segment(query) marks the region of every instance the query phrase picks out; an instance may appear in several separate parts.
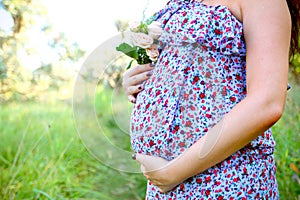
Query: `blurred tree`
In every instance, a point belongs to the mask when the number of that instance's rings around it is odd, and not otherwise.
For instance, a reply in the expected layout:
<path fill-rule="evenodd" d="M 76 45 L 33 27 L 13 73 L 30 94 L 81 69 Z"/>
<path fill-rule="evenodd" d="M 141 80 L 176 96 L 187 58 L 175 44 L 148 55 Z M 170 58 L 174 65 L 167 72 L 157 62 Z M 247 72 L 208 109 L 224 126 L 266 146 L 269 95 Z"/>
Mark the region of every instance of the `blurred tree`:
<path fill-rule="evenodd" d="M 294 77 L 297 83 L 300 84 L 300 55 L 298 54 L 296 54 L 293 59 L 291 63 L 290 71 L 291 73 Z"/>
<path fill-rule="evenodd" d="M 4 12 L 8 13 L 7 19 L 0 19 L 1 20 L 8 20 L 12 17 L 12 24 L 10 28 L 0 27 L 0 101 L 37 99 L 49 99 L 49 92 L 60 97 L 63 97 L 65 93 L 71 89 L 72 80 L 75 78 L 76 72 L 75 64 L 84 54 L 78 44 L 69 42 L 64 34 L 54 31 L 47 18 L 47 12 L 41 0 L 3 0 L 0 4 L 0 9 Z"/>

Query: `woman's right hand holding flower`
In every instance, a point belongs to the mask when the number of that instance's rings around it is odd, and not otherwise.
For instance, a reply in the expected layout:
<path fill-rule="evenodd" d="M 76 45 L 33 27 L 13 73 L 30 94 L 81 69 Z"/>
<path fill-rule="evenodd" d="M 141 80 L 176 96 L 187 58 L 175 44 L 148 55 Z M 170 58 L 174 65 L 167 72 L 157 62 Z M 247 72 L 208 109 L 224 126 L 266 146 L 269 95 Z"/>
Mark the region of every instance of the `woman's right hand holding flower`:
<path fill-rule="evenodd" d="M 146 80 L 152 75 L 152 71 L 154 67 L 154 65 L 152 64 L 147 64 L 143 65 L 139 65 L 135 66 L 132 67 L 123 74 L 123 80 L 122 85 L 124 89 L 129 101 L 133 103 L 137 102 L 136 101 L 136 95 L 141 91 L 144 89 L 142 83 Z"/>

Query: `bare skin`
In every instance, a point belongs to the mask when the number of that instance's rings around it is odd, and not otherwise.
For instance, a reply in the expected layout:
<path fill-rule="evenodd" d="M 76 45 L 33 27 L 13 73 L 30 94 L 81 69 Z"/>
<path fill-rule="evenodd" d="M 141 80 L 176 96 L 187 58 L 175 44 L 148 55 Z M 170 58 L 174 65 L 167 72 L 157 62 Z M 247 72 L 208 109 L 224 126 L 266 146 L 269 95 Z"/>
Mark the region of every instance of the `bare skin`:
<path fill-rule="evenodd" d="M 127 95 L 129 101 L 133 103 L 135 103 L 136 99 L 135 94 L 136 94 L 143 90 L 142 82 L 148 79 L 152 74 L 151 69 L 152 71 L 154 66 L 149 65 L 151 64 L 147 64 L 145 65 L 138 65 L 131 68 L 124 73 L 123 77 L 123 81 L 122 85 Z"/>
<path fill-rule="evenodd" d="M 136 159 L 141 165 L 141 169 L 147 179 L 159 188 L 161 192 L 167 192 L 188 178 L 202 172 L 227 158 L 253 140 L 279 120 L 283 112 L 286 96 L 286 89 L 288 73 L 288 65 L 291 23 L 289 12 L 285 0 L 256 0 L 248 1 L 236 0 L 229 4 L 227 0 L 221 1 L 219 3 L 227 6 L 244 25 L 244 32 L 247 49 L 247 54 L 246 58 L 247 66 L 247 97 L 239 103 L 214 127 L 203 137 L 177 158 L 169 162 L 159 157 L 149 156 L 137 154 Z M 133 81 L 133 76 L 124 77 L 124 83 L 125 90 L 129 91 L 128 88 L 141 80 L 137 78 Z M 142 71 L 145 73 L 150 67 L 144 66 Z M 211 1 L 206 0 L 202 2 L 207 4 Z M 139 74 L 131 71 L 130 75 Z M 127 92 L 128 95 L 133 95 L 134 93 Z M 211 143 L 215 145 L 211 149 Z M 137 91 L 133 89 L 131 91 Z"/>

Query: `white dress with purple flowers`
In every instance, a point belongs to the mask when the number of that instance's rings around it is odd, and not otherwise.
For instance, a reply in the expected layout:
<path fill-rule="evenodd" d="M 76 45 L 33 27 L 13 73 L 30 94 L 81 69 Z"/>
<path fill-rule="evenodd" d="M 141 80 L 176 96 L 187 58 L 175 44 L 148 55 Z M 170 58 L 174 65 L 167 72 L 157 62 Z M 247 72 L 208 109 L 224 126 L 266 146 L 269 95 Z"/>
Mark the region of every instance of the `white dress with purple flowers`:
<path fill-rule="evenodd" d="M 136 103 L 131 116 L 131 141 L 133 150 L 138 153 L 157 156 L 170 160 L 175 158 L 206 134 L 208 130 L 221 120 L 232 108 L 246 96 L 246 48 L 243 33 L 243 24 L 224 6 L 208 6 L 194 0 L 188 2 L 181 0 L 172 0 L 167 3 L 166 7 L 154 15 L 155 19 L 163 24 L 164 34 L 159 38 L 160 54 L 151 78 L 144 83 L 144 90 L 138 94 Z M 270 129 L 244 147 L 222 162 L 197 175 L 190 178 L 169 192 L 164 194 L 159 192 L 156 186 L 148 181 L 146 199 L 261 199 L 278 199 L 278 192 L 275 174 L 276 170 L 273 154 L 275 143 Z"/>

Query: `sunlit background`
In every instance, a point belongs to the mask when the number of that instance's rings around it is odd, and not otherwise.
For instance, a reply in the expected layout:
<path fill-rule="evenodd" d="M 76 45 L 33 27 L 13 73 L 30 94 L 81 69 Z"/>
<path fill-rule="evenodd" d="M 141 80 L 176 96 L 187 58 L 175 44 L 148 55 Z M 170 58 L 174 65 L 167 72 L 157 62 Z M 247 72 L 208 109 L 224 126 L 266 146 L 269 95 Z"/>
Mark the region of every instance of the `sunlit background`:
<path fill-rule="evenodd" d="M 42 98 L 41 92 L 41 91 L 52 87 L 53 85 L 46 75 L 53 75 L 58 76 L 59 81 L 73 78 L 82 64 L 89 54 L 105 41 L 120 33 L 116 23 L 123 25 L 132 20 L 142 20 L 150 16 L 160 9 L 167 1 L 157 0 L 149 3 L 149 0 L 130 0 L 126 1 L 118 0 L 112 0 L 104 2 L 95 0 L 76 1 L 66 0 L 61 1 L 57 0 L 7 1 L 0 0 L 0 34 L 3 38 L 2 42 L 4 47 L 0 53 L 2 62 L 2 67 L 6 72 L 1 74 L 2 78 L 5 75 L 13 77 L 18 83 L 18 79 L 27 80 L 26 87 L 12 90 L 12 84 L 5 81 L 1 84 L 3 91 L 7 91 L 5 95 L 1 95 L 0 99 L 5 101 L 10 99 L 19 98 Z M 66 86 L 61 86 L 60 98 L 69 98 L 71 95 L 70 85 Z M 37 87 L 28 82 L 33 80 L 40 82 L 44 87 L 38 87 L 39 92 L 33 94 Z M 10 72 L 15 71 L 24 71 L 18 77 L 14 77 Z M 18 62 L 21 66 L 11 66 Z"/>
<path fill-rule="evenodd" d="M 150 0 L 139 0 L 111 0 L 103 2 L 104 1 L 90 0 L 80 1 L 62 0 L 55 0 L 51 1 L 45 1 L 46 8 L 47 8 L 50 20 L 55 26 L 59 30 L 65 33 L 67 37 L 72 40 L 77 41 L 84 50 L 89 51 L 97 47 L 98 44 L 118 33 L 115 24 L 115 20 L 139 20 L 143 19 L 143 11 L 146 17 L 148 17 L 161 8 L 166 2 L 166 0 Z"/>
<path fill-rule="evenodd" d="M 150 4 L 148 0 L 129 0 L 125 1 L 121 0 L 111 0 L 106 2 L 94 0 L 77 1 L 65 0 L 53 0 L 49 1 L 45 0 L 37 1 L 35 0 L 31 2 L 38 2 L 44 9 L 43 17 L 47 18 L 56 31 L 65 33 L 69 40 L 78 42 L 81 48 L 86 51 L 90 51 L 98 46 L 96 45 L 118 33 L 115 24 L 115 20 L 140 20 L 144 17 L 148 17 L 161 8 L 168 1 L 164 0 L 152 0 Z M 13 19 L 10 13 L 6 10 L 2 4 L 0 4 L 0 28 L 7 33 L 10 33 L 14 25 Z"/>

